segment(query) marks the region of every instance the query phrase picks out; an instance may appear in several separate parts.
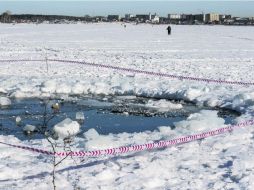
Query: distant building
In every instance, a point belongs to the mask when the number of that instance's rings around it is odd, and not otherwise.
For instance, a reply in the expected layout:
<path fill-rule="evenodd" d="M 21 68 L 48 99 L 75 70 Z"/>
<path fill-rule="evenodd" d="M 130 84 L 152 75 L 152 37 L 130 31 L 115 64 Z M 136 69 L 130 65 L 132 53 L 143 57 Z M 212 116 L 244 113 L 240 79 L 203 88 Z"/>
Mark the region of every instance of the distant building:
<path fill-rule="evenodd" d="M 170 23 L 173 24 L 179 24 L 182 19 L 182 18 L 181 14 L 168 14 L 168 18 Z"/>
<path fill-rule="evenodd" d="M 180 20 L 181 18 L 181 14 L 168 14 L 168 18 L 171 20 Z"/>
<path fill-rule="evenodd" d="M 254 17 L 249 17 L 249 24 L 254 25 Z"/>
<path fill-rule="evenodd" d="M 97 16 L 93 17 L 93 20 L 96 22 L 106 22 L 108 20 L 107 17 L 103 16 Z"/>
<path fill-rule="evenodd" d="M 134 18 L 134 15 L 130 14 L 125 14 L 125 18 L 126 20 L 130 20 L 130 19 Z"/>
<path fill-rule="evenodd" d="M 219 18 L 220 22 L 224 22 L 226 20 L 230 20 L 231 19 L 231 15 L 219 15 Z"/>
<path fill-rule="evenodd" d="M 230 15 L 225 15 L 225 19 L 231 19 L 233 17 Z"/>
<path fill-rule="evenodd" d="M 170 21 L 170 23 L 177 24 L 186 24 L 203 23 L 205 20 L 205 15 L 203 14 L 198 14 L 194 15 L 190 14 L 168 14 L 168 18 Z"/>
<path fill-rule="evenodd" d="M 120 15 L 108 15 L 107 20 L 110 21 L 120 21 L 121 18 Z"/>
<path fill-rule="evenodd" d="M 154 23 L 159 23 L 160 22 L 160 18 L 156 13 L 153 15 L 151 15 L 151 22 Z"/>
<path fill-rule="evenodd" d="M 168 18 L 166 17 L 159 17 L 159 23 L 164 24 L 169 24 L 170 23 Z"/>
<path fill-rule="evenodd" d="M 193 15 L 193 18 L 194 22 L 203 23 L 207 20 L 206 19 L 205 14 L 197 14 Z"/>
<path fill-rule="evenodd" d="M 249 22 L 250 21 L 249 18 L 243 18 L 245 17 L 241 18 L 235 18 L 235 20 L 234 24 L 239 25 L 247 25 Z"/>
<path fill-rule="evenodd" d="M 230 25 L 234 24 L 235 20 L 233 19 L 225 19 L 223 22 L 223 24 Z"/>
<path fill-rule="evenodd" d="M 225 15 L 219 15 L 219 20 L 220 22 L 224 22 L 225 19 L 226 21 Z"/>
<path fill-rule="evenodd" d="M 147 14 L 142 14 L 136 15 L 136 17 L 137 21 L 142 22 L 144 22 L 151 21 L 152 17 L 152 16 L 149 12 L 148 16 Z"/>
<path fill-rule="evenodd" d="M 210 14 L 206 14 L 205 17 L 205 21 L 209 23 L 210 22 L 219 22 L 220 21 L 219 16 L 219 14 L 215 13 L 208 13 Z"/>
<path fill-rule="evenodd" d="M 182 13 L 181 18 L 182 23 L 188 24 L 192 24 L 194 21 L 194 15 L 190 14 L 183 14 Z"/>

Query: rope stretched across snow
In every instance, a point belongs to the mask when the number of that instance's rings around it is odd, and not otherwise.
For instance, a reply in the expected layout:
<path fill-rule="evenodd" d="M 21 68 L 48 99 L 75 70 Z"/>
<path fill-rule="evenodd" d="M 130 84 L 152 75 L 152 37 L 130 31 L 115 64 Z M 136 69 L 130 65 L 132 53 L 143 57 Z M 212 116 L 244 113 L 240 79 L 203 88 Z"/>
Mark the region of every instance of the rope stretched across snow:
<path fill-rule="evenodd" d="M 71 155 L 69 156 L 84 157 L 96 157 L 108 155 L 112 155 L 123 154 L 133 152 L 138 152 L 142 151 L 168 147 L 175 146 L 181 144 L 187 143 L 201 139 L 204 139 L 209 137 L 227 133 L 232 131 L 236 128 L 249 126 L 254 125 L 254 119 L 237 124 L 238 125 L 232 125 L 225 127 L 205 132 L 192 135 L 185 136 L 169 140 L 162 141 L 149 143 L 138 145 L 124 146 L 116 148 L 111 148 L 102 150 L 84 151 L 61 152 L 59 152 L 55 153 L 51 151 L 45 150 L 40 149 L 27 146 L 10 144 L 9 143 L 1 142 L 0 143 L 9 146 L 21 149 L 28 150 L 33 152 L 45 154 L 45 155 L 58 156 L 63 157 L 61 156 L 66 156 Z"/>
<path fill-rule="evenodd" d="M 47 61 L 64 63 L 79 64 L 89 66 L 114 70 L 125 72 L 141 74 L 170 78 L 180 80 L 184 80 L 202 82 L 211 83 L 224 84 L 235 85 L 250 86 L 254 86 L 254 83 L 252 82 L 232 81 L 217 79 L 200 78 L 196 77 L 192 77 L 177 75 L 175 75 L 164 73 L 150 71 L 146 71 L 137 69 L 128 68 L 103 64 L 91 63 L 83 61 L 64 60 L 58 59 L 46 59 Z M 19 62 L 42 62 L 46 60 L 44 59 L 21 59 L 19 60 L 0 60 L 0 62 L 14 62 L 12 63 Z"/>

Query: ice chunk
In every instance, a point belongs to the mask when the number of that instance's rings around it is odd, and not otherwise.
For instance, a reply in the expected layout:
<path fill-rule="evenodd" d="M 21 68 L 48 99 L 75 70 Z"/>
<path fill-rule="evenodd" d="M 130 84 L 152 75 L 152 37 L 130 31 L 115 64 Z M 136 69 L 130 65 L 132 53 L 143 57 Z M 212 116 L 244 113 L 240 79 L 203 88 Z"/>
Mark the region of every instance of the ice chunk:
<path fill-rule="evenodd" d="M 168 136 L 175 135 L 175 131 L 173 130 L 168 126 L 162 126 L 158 127 L 158 128 L 161 134 L 165 135 L 163 136 Z"/>
<path fill-rule="evenodd" d="M 249 106 L 254 105 L 254 93 L 242 93 L 240 94 L 239 94 L 235 96 L 234 96 L 232 104 L 232 107 L 237 110 L 241 110 L 241 107 L 245 107 Z"/>
<path fill-rule="evenodd" d="M 78 105 L 88 106 L 99 107 L 109 107 L 114 106 L 114 104 L 109 102 L 105 102 L 96 100 L 89 99 L 87 100 L 82 100 L 78 102 Z"/>
<path fill-rule="evenodd" d="M 99 137 L 99 133 L 94 129 L 92 129 L 94 128 L 90 129 L 86 132 L 84 133 L 84 137 L 88 140 L 93 140 L 91 139 L 98 138 Z"/>
<path fill-rule="evenodd" d="M 27 124 L 26 126 L 25 124 L 25 128 L 24 126 L 23 131 L 28 132 L 26 133 L 34 132 L 36 129 L 36 127 L 32 125 Z"/>
<path fill-rule="evenodd" d="M 204 103 L 206 106 L 213 107 L 219 106 L 223 103 L 221 101 L 215 98 L 211 98 L 204 102 Z"/>
<path fill-rule="evenodd" d="M 102 172 L 97 174 L 96 176 L 97 180 L 106 180 L 104 181 L 112 180 L 114 177 L 114 173 L 112 171 L 108 170 L 106 170 L 102 171 Z"/>
<path fill-rule="evenodd" d="M 11 105 L 11 100 L 9 98 L 5 97 L 0 97 L 0 106 L 7 106 Z"/>
<path fill-rule="evenodd" d="M 208 90 L 204 89 L 191 87 L 183 90 L 181 90 L 179 92 L 180 94 L 179 95 L 188 100 L 192 101 L 198 97 L 208 92 L 206 91 Z"/>
<path fill-rule="evenodd" d="M 56 89 L 56 93 L 63 94 L 67 94 L 71 93 L 71 85 L 67 83 L 62 83 L 58 84 L 58 85 Z"/>
<path fill-rule="evenodd" d="M 85 117 L 83 112 L 77 112 L 76 115 L 76 120 L 83 121 L 85 120 Z"/>
<path fill-rule="evenodd" d="M 0 93 L 6 93 L 7 92 L 4 88 L 0 87 Z"/>
<path fill-rule="evenodd" d="M 158 101 L 149 100 L 147 104 L 145 105 L 148 107 L 153 108 L 159 110 L 157 111 L 165 112 L 176 109 L 181 109 L 183 107 L 182 104 L 178 104 L 172 103 L 169 101 L 163 99 Z"/>
<path fill-rule="evenodd" d="M 55 125 L 53 129 L 57 136 L 62 139 L 68 138 L 72 136 L 74 136 L 79 132 L 80 126 L 78 122 L 77 121 L 73 121 L 69 118 L 66 118 L 66 119 L 59 123 Z"/>
<path fill-rule="evenodd" d="M 165 185 L 165 180 L 157 178 L 152 178 L 152 179 L 143 183 L 143 186 L 144 184 L 145 188 L 150 189 L 152 189 L 165 186 L 164 183 Z"/>
<path fill-rule="evenodd" d="M 217 114 L 217 111 L 203 110 L 198 113 L 191 114 L 187 119 L 187 120 L 174 123 L 177 129 L 182 128 L 184 128 L 193 131 L 205 131 L 203 130 L 218 128 L 224 126 L 224 122 L 225 122 L 223 118 L 219 118 Z"/>
<path fill-rule="evenodd" d="M 42 92 L 46 92 L 55 93 L 57 84 L 56 83 L 54 80 L 51 80 L 47 81 L 43 83 L 41 88 Z"/>
<path fill-rule="evenodd" d="M 72 93 L 77 94 L 83 94 L 85 87 L 84 85 L 78 82 L 72 87 Z"/>
<path fill-rule="evenodd" d="M 104 149 L 109 148 L 116 147 L 124 145 L 123 142 L 124 141 L 115 141 L 115 138 L 111 135 L 101 135 L 94 129 L 89 129 L 88 131 L 84 133 L 84 136 L 87 141 L 85 144 L 86 148 L 90 150 Z"/>
<path fill-rule="evenodd" d="M 20 125 L 22 120 L 20 116 L 18 116 L 15 118 L 16 124 L 17 125 L 19 126 Z"/>

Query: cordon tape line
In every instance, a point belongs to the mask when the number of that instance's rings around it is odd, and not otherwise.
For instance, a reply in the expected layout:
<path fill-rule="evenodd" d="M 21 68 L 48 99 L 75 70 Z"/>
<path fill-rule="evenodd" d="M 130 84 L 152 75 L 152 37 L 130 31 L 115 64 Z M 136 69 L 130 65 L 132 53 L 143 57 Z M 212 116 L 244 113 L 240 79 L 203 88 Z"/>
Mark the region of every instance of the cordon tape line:
<path fill-rule="evenodd" d="M 190 77 L 177 75 L 173 75 L 164 73 L 150 71 L 146 71 L 142 70 L 128 68 L 116 66 L 107 65 L 103 64 L 89 63 L 88 62 L 65 60 L 52 59 L 48 59 L 48 61 L 59 62 L 73 63 L 85 65 L 102 68 L 110 69 L 127 72 L 144 74 L 149 75 L 171 78 L 180 80 L 184 80 L 197 81 L 211 83 L 217 83 L 222 84 L 222 83 L 226 84 L 239 85 L 246 85 L 246 86 L 250 85 L 254 85 L 254 83 L 250 82 L 232 81 L 223 80 L 211 79 L 204 78 Z"/>
<path fill-rule="evenodd" d="M 254 125 L 254 119 L 253 119 L 238 124 L 216 129 L 201 133 L 185 136 L 177 138 L 170 140 L 161 141 L 149 143 L 137 145 L 124 146 L 116 148 L 111 148 L 102 150 L 84 151 L 61 152 L 58 152 L 54 153 L 50 151 L 34 148 L 27 146 L 16 145 L 3 142 L 0 142 L 0 144 L 2 144 L 13 147 L 30 151 L 38 153 L 40 153 L 53 156 L 65 156 L 88 157 L 96 157 L 108 155 L 112 155 L 123 154 L 131 152 L 138 152 L 148 150 L 163 148 L 174 146 L 182 144 L 191 142 L 197 140 L 204 139 L 209 137 L 227 133 L 232 132 L 235 128 L 244 127 L 252 125 Z"/>
<path fill-rule="evenodd" d="M 205 138 L 230 132 L 237 127 L 243 127 L 254 124 L 254 120 L 249 120 L 239 124 L 213 130 L 202 133 L 191 135 L 186 136 L 170 140 L 149 143 L 138 145 L 124 146 L 116 148 L 111 148 L 102 150 L 86 151 L 64 152 L 58 152 L 54 153 L 54 152 L 31 147 L 27 146 L 16 145 L 3 142 L 0 143 L 5 145 L 34 152 L 40 153 L 53 156 L 67 156 L 67 155 L 83 157 L 92 157 L 105 155 L 109 155 L 122 154 L 130 152 L 137 152 L 147 150 L 162 148 L 168 147 L 172 146 L 186 143 Z M 91 66 L 95 67 L 104 68 L 123 71 L 127 72 L 138 73 L 157 76 L 172 78 L 182 80 L 202 81 L 203 82 L 212 83 L 244 85 L 254 85 L 254 83 L 247 82 L 231 81 L 210 79 L 191 77 L 172 75 L 164 73 L 153 72 L 121 67 L 102 64 L 90 63 L 79 61 L 64 60 L 54 59 L 46 59 L 47 61 L 67 63 L 79 64 Z M 23 59 L 19 60 L 0 60 L 0 62 L 40 62 L 46 60 L 34 59 L 35 60 L 29 59 Z"/>
<path fill-rule="evenodd" d="M 0 62 L 42 62 L 48 60 L 46 61 L 65 63 L 78 64 L 90 66 L 99 68 L 103 68 L 108 69 L 121 71 L 126 72 L 141 74 L 150 75 L 154 76 L 170 78 L 180 80 L 196 81 L 210 83 L 224 84 L 235 85 L 250 86 L 254 86 L 254 83 L 252 82 L 232 81 L 217 79 L 200 78 L 196 77 L 192 77 L 177 75 L 173 75 L 165 73 L 155 72 L 151 71 L 147 71 L 136 69 L 122 67 L 109 65 L 104 64 L 90 63 L 83 61 L 64 60 L 58 59 L 32 59 L 22 59 L 20 60 L 0 60 Z"/>

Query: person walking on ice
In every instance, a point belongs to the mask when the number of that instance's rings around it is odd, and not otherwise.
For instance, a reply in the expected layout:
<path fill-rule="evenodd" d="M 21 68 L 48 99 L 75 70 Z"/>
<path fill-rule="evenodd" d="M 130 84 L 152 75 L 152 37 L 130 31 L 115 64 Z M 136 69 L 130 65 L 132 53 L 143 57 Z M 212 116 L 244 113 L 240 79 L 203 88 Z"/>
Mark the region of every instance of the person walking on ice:
<path fill-rule="evenodd" d="M 171 27 L 169 26 L 167 27 L 168 35 L 171 35 Z"/>

